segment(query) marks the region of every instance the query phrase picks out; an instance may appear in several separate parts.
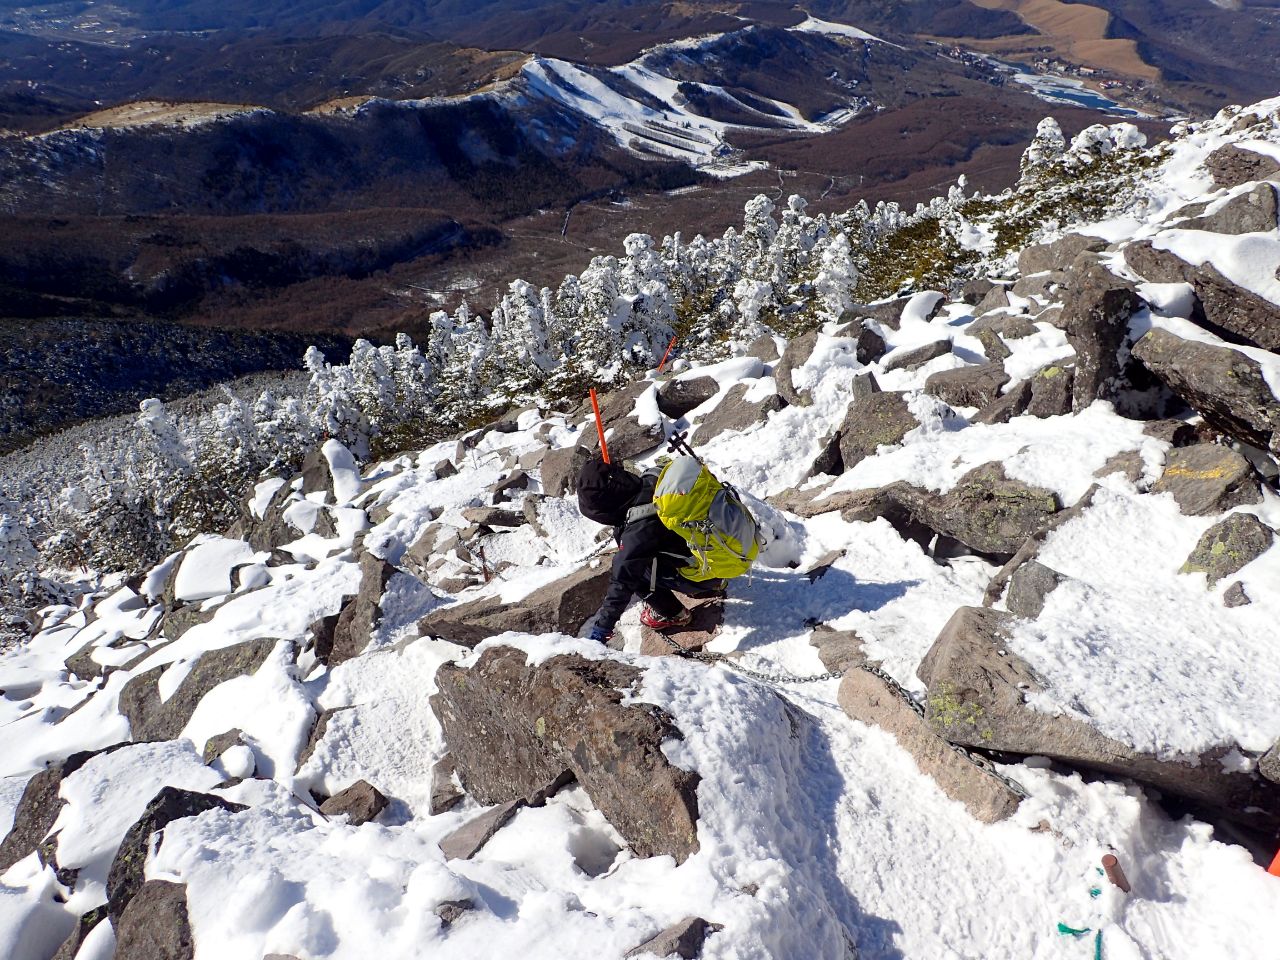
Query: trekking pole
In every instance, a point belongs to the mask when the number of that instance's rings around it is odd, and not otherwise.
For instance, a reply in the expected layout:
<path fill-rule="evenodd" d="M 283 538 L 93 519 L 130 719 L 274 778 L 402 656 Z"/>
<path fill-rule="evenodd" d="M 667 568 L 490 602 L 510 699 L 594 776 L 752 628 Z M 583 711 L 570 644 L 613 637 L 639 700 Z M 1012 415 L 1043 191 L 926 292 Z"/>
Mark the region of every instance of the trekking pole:
<path fill-rule="evenodd" d="M 611 462 L 609 457 L 602 419 L 598 402 L 595 388 L 590 388 L 590 398 L 595 418 L 601 449 L 602 459 L 607 465 Z"/>
<path fill-rule="evenodd" d="M 695 453 L 687 441 L 688 431 L 674 432 L 668 439 L 668 453 L 680 453 L 692 457 L 700 463 L 702 462 L 700 457 Z"/>

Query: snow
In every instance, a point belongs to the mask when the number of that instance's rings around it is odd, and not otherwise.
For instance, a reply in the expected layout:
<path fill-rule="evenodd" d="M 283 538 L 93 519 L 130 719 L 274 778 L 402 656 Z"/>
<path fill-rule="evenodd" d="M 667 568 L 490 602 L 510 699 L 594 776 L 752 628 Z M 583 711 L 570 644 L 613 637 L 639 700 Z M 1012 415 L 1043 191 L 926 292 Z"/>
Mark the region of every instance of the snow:
<path fill-rule="evenodd" d="M 220 784 L 222 776 L 204 765 L 188 741 L 179 741 L 134 744 L 94 757 L 62 781 L 60 795 L 66 802 L 50 832 L 57 832 L 57 857 L 60 867 L 80 870 L 72 905 L 86 910 L 105 902 L 107 873 L 120 843 L 130 826 L 141 816 L 147 804 L 164 785 L 204 792 Z"/>
<path fill-rule="evenodd" d="M 231 573 L 238 566 L 259 559 L 247 542 L 214 535 L 202 535 L 193 542 L 179 565 L 174 590 L 175 598 L 181 601 L 202 600 L 228 593 L 232 590 Z"/>
<path fill-rule="evenodd" d="M 638 136 L 644 139 L 646 148 L 666 156 L 700 164 L 714 162 L 726 126 L 673 106 L 667 111 L 658 111 L 617 92 L 584 69 L 568 62 L 552 58 L 534 57 L 522 69 L 522 74 L 537 94 L 560 102 L 600 124 L 625 147 Z M 630 65 L 617 70 L 622 76 L 666 102 L 671 104 L 677 83 L 641 66 Z M 675 132 L 667 132 L 664 127 L 671 127 Z"/>
<path fill-rule="evenodd" d="M 1280 235 L 1275 231 L 1234 235 L 1213 234 L 1205 231 L 1172 229 L 1157 235 L 1153 241 L 1155 248 L 1170 251 L 1184 260 L 1198 266 L 1208 262 L 1233 283 L 1273 303 L 1280 303 Z"/>
<path fill-rule="evenodd" d="M 265 515 L 266 509 L 275 495 L 287 482 L 282 478 L 269 478 L 258 483 L 254 487 L 254 492 L 248 504 L 251 515 L 257 519 L 262 519 Z"/>
<path fill-rule="evenodd" d="M 688 83 L 713 96 L 731 101 L 741 111 L 760 116 L 760 126 L 809 132 L 824 131 L 855 116 L 856 110 L 838 111 L 819 124 L 808 121 L 794 105 L 755 94 L 754 98 L 774 108 L 771 113 L 735 98 L 731 92 L 716 85 L 674 78 L 664 73 L 663 58 L 673 53 L 687 59 L 723 35 L 714 35 L 650 48 L 634 61 L 607 69 L 610 73 L 665 105 L 661 111 L 620 92 L 597 76 L 603 68 L 590 68 L 555 58 L 534 56 L 520 69 L 523 86 L 532 95 L 556 101 L 604 128 L 622 145 L 645 156 L 655 155 L 687 162 L 716 177 L 733 177 L 769 167 L 766 161 L 741 159 L 726 141 L 726 133 L 743 125 L 714 120 L 686 106 L 678 88 Z M 835 24 L 826 24 L 823 32 L 853 31 Z"/>
<path fill-rule="evenodd" d="M 1053 678 L 1050 691 L 1033 701 L 1039 708 L 1078 716 L 1106 734 L 1159 756 L 1194 755 L 1226 742 L 1261 753 L 1280 737 L 1280 719 L 1267 695 L 1280 680 L 1280 663 L 1271 655 L 1270 627 L 1280 610 L 1266 584 L 1280 582 L 1280 551 L 1272 550 L 1231 579 L 1243 579 L 1255 602 L 1245 607 L 1223 608 L 1217 591 L 1206 590 L 1204 574 L 1179 576 L 1177 571 L 1215 518 L 1181 516 L 1170 494 L 1141 496 L 1115 489 L 1103 489 L 1090 509 L 1049 536 L 1039 561 L 1072 579 L 1051 592 L 1039 619 L 1019 625 L 1011 646 L 1044 676 Z"/>
<path fill-rule="evenodd" d="M 361 480 L 359 467 L 352 453 L 337 440 L 329 439 L 322 445 L 321 452 L 326 460 L 333 482 L 333 491 L 336 504 L 341 505 L 349 503 L 357 497 L 361 490 Z"/>
<path fill-rule="evenodd" d="M 208 739 L 232 729 L 239 729 L 252 750 L 253 763 L 260 774 L 288 784 L 298 757 L 317 715 L 294 673 L 291 643 L 282 639 L 255 674 L 228 679 L 203 697 L 181 734 L 202 751 Z"/>
<path fill-rule="evenodd" d="M 851 25 L 822 20 L 809 15 L 806 20 L 789 29 L 800 32 L 809 32 L 883 43 L 888 42 Z M 887 44 L 891 46 L 899 46 L 895 44 Z"/>

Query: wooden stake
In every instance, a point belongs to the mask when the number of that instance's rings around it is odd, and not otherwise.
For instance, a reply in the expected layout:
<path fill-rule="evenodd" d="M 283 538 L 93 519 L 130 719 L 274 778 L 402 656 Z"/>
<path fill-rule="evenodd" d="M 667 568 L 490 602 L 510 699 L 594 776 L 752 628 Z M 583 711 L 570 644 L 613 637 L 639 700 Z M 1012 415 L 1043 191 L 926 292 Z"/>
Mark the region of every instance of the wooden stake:
<path fill-rule="evenodd" d="M 1132 890 L 1115 854 L 1107 854 L 1102 857 L 1102 865 L 1107 878 L 1111 883 L 1127 894 Z"/>
<path fill-rule="evenodd" d="M 601 414 L 595 388 L 590 388 L 590 397 L 594 413 L 601 449 L 602 459 L 607 464 L 611 462 L 609 456 L 606 442 Z"/>

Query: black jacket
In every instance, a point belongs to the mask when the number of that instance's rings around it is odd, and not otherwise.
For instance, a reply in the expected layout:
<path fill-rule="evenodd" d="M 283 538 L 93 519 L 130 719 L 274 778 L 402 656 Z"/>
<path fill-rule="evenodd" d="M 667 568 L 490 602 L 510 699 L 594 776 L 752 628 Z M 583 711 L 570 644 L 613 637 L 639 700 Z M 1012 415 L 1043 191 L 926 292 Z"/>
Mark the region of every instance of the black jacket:
<path fill-rule="evenodd" d="M 594 621 L 594 626 L 611 632 L 622 615 L 633 595 L 648 596 L 651 591 L 655 557 L 657 561 L 657 575 L 670 577 L 680 568 L 693 562 L 686 541 L 663 525 L 657 516 L 649 516 L 614 529 L 619 548 L 613 562 L 610 587 Z M 640 492 L 632 502 L 632 506 L 652 503 L 657 474 L 645 474 Z"/>

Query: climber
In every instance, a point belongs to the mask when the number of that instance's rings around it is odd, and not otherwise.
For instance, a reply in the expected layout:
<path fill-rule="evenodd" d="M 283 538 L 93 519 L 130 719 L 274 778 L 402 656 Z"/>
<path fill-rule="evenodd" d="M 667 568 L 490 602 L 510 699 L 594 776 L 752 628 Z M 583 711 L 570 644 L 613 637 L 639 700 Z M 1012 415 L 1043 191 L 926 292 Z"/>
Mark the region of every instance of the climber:
<path fill-rule="evenodd" d="M 644 599 L 641 622 L 655 631 L 688 625 L 692 616 L 675 594 L 675 590 L 692 597 L 721 596 L 725 581 L 690 582 L 677 571 L 693 562 L 687 541 L 664 525 L 651 506 L 660 468 L 654 466 L 638 478 L 620 465 L 597 458 L 586 463 L 579 476 L 577 490 L 580 510 L 586 518 L 613 527 L 618 549 L 614 559 L 609 590 L 593 622 L 589 638 L 605 643 L 634 594 Z"/>

